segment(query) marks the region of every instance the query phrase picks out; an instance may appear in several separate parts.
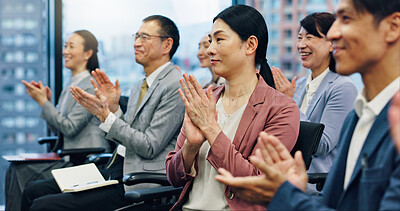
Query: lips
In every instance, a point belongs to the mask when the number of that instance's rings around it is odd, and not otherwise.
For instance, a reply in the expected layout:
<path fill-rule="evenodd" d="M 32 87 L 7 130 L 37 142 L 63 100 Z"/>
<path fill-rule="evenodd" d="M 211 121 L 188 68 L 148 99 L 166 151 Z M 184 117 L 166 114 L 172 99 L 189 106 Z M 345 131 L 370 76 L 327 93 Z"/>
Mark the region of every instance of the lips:
<path fill-rule="evenodd" d="M 299 53 L 301 57 L 301 59 L 305 59 L 309 57 L 307 56 L 309 56 L 313 53 L 309 52 L 299 52 Z"/>
<path fill-rule="evenodd" d="M 214 65 L 218 63 L 219 61 L 220 63 L 220 60 L 212 59 L 211 60 L 211 64 Z"/>

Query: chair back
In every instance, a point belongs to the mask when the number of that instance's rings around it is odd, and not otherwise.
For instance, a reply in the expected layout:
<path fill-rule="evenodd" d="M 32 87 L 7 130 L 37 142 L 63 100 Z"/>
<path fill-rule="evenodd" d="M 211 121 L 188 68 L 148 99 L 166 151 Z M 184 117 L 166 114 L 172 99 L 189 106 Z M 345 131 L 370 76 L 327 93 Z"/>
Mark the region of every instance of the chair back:
<path fill-rule="evenodd" d="M 295 152 L 299 150 L 302 152 L 303 159 L 305 163 L 307 171 L 309 167 L 312 159 L 312 157 L 316 152 L 319 145 L 320 140 L 322 136 L 324 128 L 324 125 L 320 123 L 301 121 L 300 122 L 300 126 L 299 135 L 296 143 L 294 147 L 291 152 L 291 155 L 294 156 Z"/>

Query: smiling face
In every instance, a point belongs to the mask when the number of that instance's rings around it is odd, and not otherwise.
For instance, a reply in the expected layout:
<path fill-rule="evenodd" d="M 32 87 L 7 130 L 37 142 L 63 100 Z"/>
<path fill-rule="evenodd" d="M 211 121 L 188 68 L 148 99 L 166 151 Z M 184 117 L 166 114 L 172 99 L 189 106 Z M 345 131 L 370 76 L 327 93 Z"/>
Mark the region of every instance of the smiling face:
<path fill-rule="evenodd" d="M 237 33 L 232 30 L 223 20 L 217 19 L 214 23 L 211 30 L 209 37 L 210 42 L 210 46 L 207 51 L 207 52 L 210 57 L 213 70 L 216 74 L 225 78 L 229 81 L 230 75 L 236 74 L 240 74 L 241 67 L 244 65 L 246 57 L 246 47 L 245 43 L 241 40 Z"/>
<path fill-rule="evenodd" d="M 333 50 L 332 46 L 332 42 L 326 39 L 325 35 L 319 34 L 323 37 L 318 37 L 308 33 L 302 26 L 298 34 L 297 44 L 297 48 L 302 60 L 302 65 L 306 68 L 313 70 L 320 70 L 322 71 L 328 68 L 330 60 L 330 53 Z"/>
<path fill-rule="evenodd" d="M 211 63 L 210 58 L 207 53 L 207 50 L 210 45 L 209 41 L 208 40 L 208 36 L 204 36 L 200 41 L 199 43 L 199 47 L 198 51 L 197 56 L 200 62 L 200 66 L 204 68 L 207 67 L 211 69 Z"/>
<path fill-rule="evenodd" d="M 70 35 L 65 43 L 63 51 L 64 61 L 64 66 L 69 69 L 73 72 L 83 70 L 87 69 L 86 68 L 87 60 L 89 59 L 91 55 L 89 51 L 85 52 L 84 49 L 84 38 L 77 34 L 73 34 L 71 35 Z"/>
<path fill-rule="evenodd" d="M 143 23 L 137 33 L 138 35 L 143 33 L 149 35 L 156 35 L 154 36 L 148 36 L 147 40 L 140 38 L 136 39 L 134 43 L 135 55 L 136 62 L 144 66 L 145 67 L 158 60 L 164 55 L 162 43 L 163 43 L 163 39 L 156 36 L 164 36 L 159 33 L 160 29 L 160 26 L 158 22 L 154 20 L 148 21 Z"/>
<path fill-rule="evenodd" d="M 367 12 L 362 13 L 356 11 L 351 0 L 340 0 L 336 14 L 337 18 L 330 29 L 327 35 L 328 39 L 333 40 L 333 55 L 336 61 L 336 71 L 340 74 L 345 75 L 349 75 L 353 73 L 358 72 L 362 74 L 374 69 L 376 69 L 376 65 L 382 58 L 385 54 L 385 47 L 384 35 L 380 29 L 382 24 L 375 25 L 373 15 Z"/>

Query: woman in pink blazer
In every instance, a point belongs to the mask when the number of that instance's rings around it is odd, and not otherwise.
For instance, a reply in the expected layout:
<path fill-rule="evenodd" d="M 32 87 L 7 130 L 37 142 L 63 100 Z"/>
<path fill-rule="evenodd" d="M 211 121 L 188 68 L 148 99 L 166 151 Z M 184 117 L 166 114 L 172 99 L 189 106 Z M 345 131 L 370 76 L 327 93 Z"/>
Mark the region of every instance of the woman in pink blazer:
<path fill-rule="evenodd" d="M 290 98 L 274 89 L 272 74 L 265 58 L 268 40 L 267 26 L 261 14 L 254 8 L 243 5 L 235 5 L 224 10 L 213 19 L 214 23 L 209 36 L 210 45 L 207 52 L 210 57 L 214 72 L 227 80 L 225 84 L 215 89 L 211 86 L 204 92 L 197 80 L 191 75 L 184 74 L 184 79 L 180 80 L 182 88 L 179 92 L 186 109 L 185 120 L 174 151 L 168 154 L 166 164 L 167 177 L 174 187 L 184 186 L 183 192 L 173 209 L 194 210 L 222 210 L 226 209 L 237 210 L 249 209 L 254 210 L 265 210 L 265 206 L 250 204 L 238 198 L 230 188 L 214 180 L 218 168 L 225 168 L 235 176 L 261 175 L 260 171 L 250 163 L 248 159 L 258 147 L 257 138 L 261 131 L 265 131 L 278 137 L 290 151 L 294 146 L 298 135 L 299 125 L 299 111 L 296 104 Z M 261 68 L 258 72 L 256 64 Z"/>

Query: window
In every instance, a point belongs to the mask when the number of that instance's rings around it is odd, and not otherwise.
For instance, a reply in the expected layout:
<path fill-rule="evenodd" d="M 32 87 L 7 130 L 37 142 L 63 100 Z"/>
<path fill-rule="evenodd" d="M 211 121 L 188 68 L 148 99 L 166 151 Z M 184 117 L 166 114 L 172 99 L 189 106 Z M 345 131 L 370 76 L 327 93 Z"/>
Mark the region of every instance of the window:
<path fill-rule="evenodd" d="M 287 22 L 291 22 L 292 20 L 292 14 L 286 14 L 285 17 L 285 21 Z"/>
<path fill-rule="evenodd" d="M 36 143 L 37 138 L 46 134 L 44 121 L 40 119 L 39 115 L 41 110 L 40 106 L 26 93 L 24 85 L 20 82 L 21 80 L 36 81 L 40 80 L 47 84 L 48 72 L 47 64 L 48 64 L 47 46 L 48 42 L 48 0 L 20 0 L 16 1 L 0 0 L 0 155 L 9 155 L 26 152 L 44 152 L 44 148 Z M 6 170 L 9 164 L 4 159 L 0 159 L 0 181 L 4 184 Z M 0 207 L 5 204 L 4 195 L 4 186 L 0 184 Z"/>
<path fill-rule="evenodd" d="M 290 39 L 292 38 L 292 31 L 290 30 L 285 30 L 284 34 L 285 32 L 285 38 Z"/>
<path fill-rule="evenodd" d="M 141 80 L 144 75 L 143 67 L 135 62 L 132 35 L 137 31 L 142 23 L 141 20 L 150 15 L 157 14 L 163 15 L 168 17 L 176 23 L 180 33 L 180 45 L 172 60 L 177 65 L 185 72 L 193 73 L 199 81 L 207 79 L 211 80 L 211 74 L 208 70 L 199 67 L 197 56 L 198 43 L 202 36 L 210 31 L 212 24 L 212 19 L 221 11 L 232 4 L 232 0 L 198 0 L 194 1 L 180 0 L 152 0 L 142 1 L 139 5 L 137 2 L 128 0 L 117 0 L 113 1 L 103 0 L 63 0 L 63 38 L 66 39 L 69 34 L 78 29 L 86 29 L 90 31 L 95 35 L 99 42 L 99 60 L 101 69 L 105 70 L 110 78 L 113 82 L 118 78 L 120 82 L 123 95 L 128 95 L 132 86 L 136 81 Z M 109 15 L 102 17 L 86 13 L 89 7 L 97 13 L 117 14 L 119 15 Z M 70 71 L 64 67 L 63 76 L 65 83 L 69 80 Z"/>

